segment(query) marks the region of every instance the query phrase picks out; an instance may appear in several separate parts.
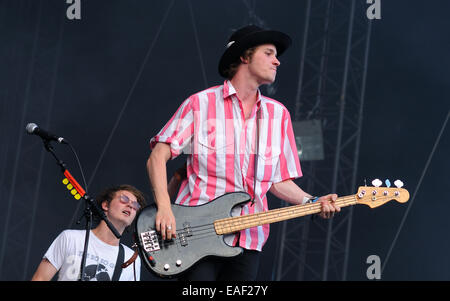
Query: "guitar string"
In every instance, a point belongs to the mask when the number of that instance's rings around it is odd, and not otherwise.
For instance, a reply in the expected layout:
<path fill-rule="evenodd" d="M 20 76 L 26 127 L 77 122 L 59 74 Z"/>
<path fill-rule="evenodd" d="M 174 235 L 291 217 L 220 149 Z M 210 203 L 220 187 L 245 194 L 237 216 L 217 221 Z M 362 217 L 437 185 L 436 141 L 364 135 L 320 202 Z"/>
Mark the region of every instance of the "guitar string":
<path fill-rule="evenodd" d="M 269 212 L 271 213 L 263 212 L 244 216 L 228 217 L 218 221 L 218 227 L 225 228 L 232 228 L 233 226 L 229 224 L 232 223 L 234 218 L 236 219 L 240 219 L 239 224 L 240 225 L 244 226 L 244 229 L 251 227 L 250 225 L 256 221 L 264 223 L 265 220 L 273 220 L 275 214 L 278 218 L 283 218 L 287 215 L 291 215 L 301 213 L 306 213 L 305 216 L 312 211 L 318 210 L 321 206 L 320 202 L 315 204 L 303 205 L 291 208 L 287 207 L 274 209 Z M 186 237 L 188 237 L 196 235 L 200 235 L 199 232 L 204 231 L 211 231 L 211 230 L 215 233 L 215 228 L 213 223 L 208 224 L 200 225 L 190 227 L 188 231 L 186 228 L 180 229 L 177 230 L 177 233 L 182 233 L 184 234 L 189 233 L 192 234 Z M 339 205 L 349 206 L 347 205 L 354 203 L 355 199 L 355 195 L 340 197 L 336 202 Z M 256 217 L 259 215 L 265 215 L 261 218 Z M 239 231 L 240 230 L 236 230 L 231 233 Z"/>
<path fill-rule="evenodd" d="M 226 218 L 219 222 L 226 225 L 221 225 L 222 229 L 226 227 L 232 229 L 232 225 L 228 225 L 233 218 L 239 218 L 245 220 L 240 222 L 240 226 L 245 225 L 243 230 L 251 227 L 255 220 L 264 225 L 264 220 L 273 220 L 274 213 L 284 209 L 277 217 L 283 218 L 287 215 L 299 214 L 298 210 L 305 215 L 296 216 L 299 217 L 309 215 L 308 213 L 312 211 L 316 211 L 321 207 L 320 203 L 305 205 L 294 208 L 289 208 L 289 210 L 285 207 L 271 210 L 271 214 L 267 214 L 267 212 L 260 212 L 265 216 L 261 218 L 256 217 L 259 214 L 253 214 L 245 216 L 230 217 Z M 234 230 L 234 232 L 217 235 L 214 223 L 191 227 L 189 232 L 191 235 L 185 237 L 186 242 L 190 242 L 212 236 L 218 236 L 236 233 L 242 230 Z M 182 247 L 181 237 L 177 236 L 174 240 L 169 241 L 165 240 L 163 241 L 161 236 L 158 232 L 157 236 L 161 246 L 166 247 L 166 246 L 175 244 L 179 247 Z M 342 206 L 347 206 L 355 203 L 355 195 L 342 197 L 335 202 Z M 187 230 L 184 228 L 178 231 L 183 232 Z M 205 228 L 198 230 L 192 231 L 192 229 L 197 229 L 199 228 Z M 267 223 L 273 223 L 272 221 Z M 283 219 L 279 221 L 285 220 Z"/>
<path fill-rule="evenodd" d="M 239 224 L 247 224 L 255 222 L 255 220 L 262 220 L 273 219 L 274 216 L 282 218 L 287 215 L 291 215 L 301 213 L 306 213 L 305 216 L 312 211 L 317 211 L 321 207 L 321 203 L 314 203 L 316 204 L 296 206 L 293 208 L 286 207 L 273 210 L 269 211 L 272 213 L 268 214 L 265 212 L 261 212 L 261 213 L 244 216 L 235 217 L 231 217 L 220 220 L 218 222 L 222 228 L 230 228 L 233 227 L 229 224 L 233 222 L 233 219 L 240 219 Z M 339 198 L 336 202 L 338 205 L 342 205 L 346 206 L 356 204 L 356 195 L 352 195 Z M 263 215 L 264 217 L 258 219 L 258 215 Z M 391 196 L 384 196 L 381 197 L 393 197 Z M 297 216 L 300 217 L 301 215 Z"/>
<path fill-rule="evenodd" d="M 292 212 L 296 213 L 297 210 L 304 211 L 309 211 L 318 209 L 320 203 L 316 203 L 318 204 L 294 205 L 299 207 L 295 207 L 289 208 L 290 207 L 279 208 L 268 211 L 247 215 L 242 216 L 228 217 L 221 219 L 217 220 L 218 223 L 225 223 L 229 222 L 233 219 L 239 219 L 243 221 L 240 223 L 248 223 L 248 219 L 253 220 L 258 218 L 257 215 L 266 215 L 266 218 L 272 218 L 272 216 L 278 212 L 282 211 L 281 215 L 278 213 L 280 217 L 287 215 L 292 215 Z M 350 201 L 354 201 L 355 197 L 353 196 L 345 196 L 347 197 L 342 197 L 335 202 L 339 203 L 344 203 Z M 211 224 L 206 224 L 190 227 L 190 229 L 195 229 L 203 227 L 209 227 L 215 223 L 209 223 Z M 186 231 L 186 228 L 176 229 L 177 233 L 180 232 Z"/>
<path fill-rule="evenodd" d="M 208 232 L 194 235 L 193 237 L 189 237 L 188 240 L 190 242 L 212 236 L 216 237 L 218 236 L 214 227 Z M 249 222 L 244 222 L 239 224 L 239 226 L 243 225 L 244 229 L 250 228 L 252 227 L 247 225 L 249 224 L 252 225 L 253 221 L 247 221 Z M 264 218 L 259 220 L 260 221 L 267 220 L 271 220 L 273 219 L 269 216 Z M 230 233 L 222 234 L 220 235 L 227 235 L 231 234 L 236 233 L 241 230 L 237 230 Z M 288 212 L 285 213 L 280 216 L 293 215 Z M 264 224 L 264 223 L 265 222 L 261 223 Z M 310 211 L 312 210 L 307 210 Z M 232 226 L 227 226 L 230 227 Z"/>
<path fill-rule="evenodd" d="M 188 241 L 192 241 L 210 236 L 217 236 L 215 228 L 213 224 L 206 224 L 195 227 L 208 227 L 201 230 L 191 231 L 189 232 L 193 234 L 184 238 Z M 293 210 L 295 215 L 296 211 L 304 211 L 300 213 L 303 213 L 317 210 L 321 207 L 320 202 L 308 208 L 300 207 L 287 211 L 281 213 L 277 217 L 283 217 L 291 215 Z M 161 236 L 162 235 L 158 234 L 158 239 L 161 244 L 166 245 L 170 244 L 177 243 L 181 244 L 181 237 L 177 236 L 174 241 L 163 241 Z M 354 202 L 354 196 L 343 198 L 338 201 L 335 201 L 341 205 L 345 205 L 346 206 Z M 255 220 L 255 215 L 249 215 L 253 219 L 241 222 L 239 226 L 244 226 L 244 229 L 250 228 L 249 224 L 252 225 Z M 258 222 L 262 222 L 262 224 L 266 224 L 263 222 L 266 220 L 273 220 L 272 216 L 268 215 L 263 218 L 259 218 Z M 232 228 L 232 226 L 225 225 L 221 228 Z M 227 234 L 231 234 L 241 230 L 236 230 Z M 205 230 L 207 232 L 200 233 Z M 181 230 L 185 232 L 185 229 Z M 282 209 L 287 209 L 285 208 L 279 208 Z"/>
<path fill-rule="evenodd" d="M 218 223 L 228 223 L 233 221 L 233 219 L 238 219 L 242 220 L 242 223 L 246 223 L 251 222 L 258 218 L 258 215 L 262 215 L 264 220 L 268 218 L 272 219 L 276 215 L 280 217 L 284 217 L 284 216 L 293 214 L 302 213 L 316 210 L 320 208 L 322 204 L 318 203 L 317 204 L 305 205 L 298 206 L 290 208 L 291 207 L 287 207 L 271 210 L 269 214 L 267 212 L 263 212 L 255 214 L 228 218 L 218 221 Z M 337 204 L 340 205 L 340 204 L 347 205 L 354 201 L 354 197 L 349 197 L 345 199 L 343 198 L 337 201 Z"/>
<path fill-rule="evenodd" d="M 209 226 L 208 228 L 204 229 L 205 233 L 197 233 L 201 231 L 192 232 L 192 236 L 185 237 L 187 242 L 192 242 L 196 240 L 203 239 L 207 237 L 216 237 L 222 235 L 226 235 L 236 233 L 242 230 L 236 230 L 230 233 L 222 234 L 218 235 L 213 224 L 209 224 L 201 226 Z M 351 197 L 351 199 L 342 200 L 344 199 L 339 200 L 341 205 L 347 206 L 354 203 L 354 197 Z M 165 245 L 171 244 L 175 243 L 177 246 L 181 246 L 181 238 L 177 237 L 177 239 L 173 241 L 167 241 L 161 242 Z M 316 206 L 312 206 L 308 209 L 302 211 L 310 211 L 319 209 L 317 205 L 315 204 Z M 247 221 L 246 225 L 244 229 L 252 227 L 248 226 L 249 222 L 251 223 L 254 221 Z M 280 216 L 287 215 L 293 215 L 289 212 L 285 212 Z M 268 216 L 262 219 L 264 220 L 267 219 L 272 220 L 272 217 Z M 304 209 L 306 208 L 298 208 L 298 210 Z M 240 225 L 245 224 L 244 222 Z M 302 216 L 297 216 L 300 217 Z M 260 221 L 261 223 L 261 218 Z M 227 226 L 230 227 L 232 226 Z"/>
<path fill-rule="evenodd" d="M 298 208 L 288 211 L 280 213 L 277 215 L 274 214 L 265 216 L 260 218 L 256 217 L 249 218 L 244 220 L 237 225 L 238 228 L 242 226 L 244 229 L 249 227 L 256 222 L 258 223 L 265 224 L 265 221 L 269 220 L 273 220 L 275 217 L 280 218 L 283 220 L 285 216 L 292 216 L 292 215 L 305 213 L 307 214 L 296 216 L 300 217 L 308 214 L 309 213 L 317 211 L 318 214 L 321 205 L 320 204 L 307 208 Z M 224 221 L 219 227 L 226 230 L 226 228 L 231 229 L 236 226 L 231 225 L 232 221 Z M 341 205 L 348 205 L 354 202 L 348 200 L 344 202 L 340 202 Z"/>
<path fill-rule="evenodd" d="M 196 234 L 191 237 L 189 237 L 187 238 L 188 242 L 190 242 L 201 239 L 205 239 L 204 238 L 213 236 L 214 237 L 219 236 L 216 232 L 215 228 L 212 226 L 209 232 L 202 233 L 200 234 Z M 230 233 L 222 234 L 219 235 L 226 235 L 235 233 L 241 230 L 237 230 Z M 271 220 L 271 218 L 264 218 L 267 219 Z M 292 215 L 287 212 L 288 213 L 287 215 Z M 241 225 L 245 224 L 243 223 L 239 224 Z M 247 224 L 249 224 L 248 221 Z M 287 214 L 283 214 L 285 215 Z M 249 228 L 248 226 L 247 228 Z"/>
<path fill-rule="evenodd" d="M 237 218 L 241 219 L 238 226 L 243 226 L 244 229 L 249 228 L 255 221 L 262 222 L 263 225 L 265 220 L 273 220 L 275 213 L 280 210 L 275 209 L 271 211 L 271 214 L 258 218 L 256 214 L 245 216 L 238 216 Z M 192 227 L 189 232 L 184 228 L 176 232 L 179 234 L 186 234 L 190 233 L 191 235 L 185 237 L 197 236 L 211 232 L 217 235 L 216 230 L 213 224 L 205 224 Z M 322 206 L 319 204 L 314 204 L 314 206 L 305 207 L 303 206 L 295 208 L 291 208 L 282 212 L 277 215 L 278 218 L 285 218 L 283 217 L 299 213 L 298 210 L 301 213 L 306 213 L 305 216 L 312 211 L 316 211 Z M 218 225 L 221 229 L 234 227 L 229 223 L 233 220 L 226 220 L 220 221 L 219 219 Z M 349 200 L 351 204 L 354 200 L 354 196 L 349 197 L 344 197 L 336 203 L 348 206 Z M 206 233 L 201 233 L 202 231 L 206 231 Z M 236 230 L 232 232 L 236 232 L 240 230 Z M 285 208 L 278 208 L 281 209 L 287 209 Z M 191 229 L 196 229 L 194 231 Z"/>

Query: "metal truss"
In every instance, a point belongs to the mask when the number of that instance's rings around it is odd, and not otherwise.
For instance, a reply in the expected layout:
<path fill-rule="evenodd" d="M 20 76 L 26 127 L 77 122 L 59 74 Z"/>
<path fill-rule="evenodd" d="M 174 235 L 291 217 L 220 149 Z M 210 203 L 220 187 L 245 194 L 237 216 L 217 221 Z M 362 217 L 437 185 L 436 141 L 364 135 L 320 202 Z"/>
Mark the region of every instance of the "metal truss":
<path fill-rule="evenodd" d="M 8 25 L 13 25 L 14 29 L 7 32 L 13 42 L 6 46 L 4 55 L 8 57 L 6 69 L 15 70 L 14 77 L 4 79 L 2 102 L 3 109 L 1 119 L 2 129 L 15 135 L 6 135 L 5 142 L 0 149 L 0 162 L 1 166 L 0 187 L 4 200 L 0 211 L 2 224 L 0 250 L 0 280 L 25 280 L 30 279 L 29 268 L 34 227 L 36 227 L 36 215 L 39 201 L 43 166 L 46 154 L 40 139 L 26 139 L 25 127 L 28 122 L 35 122 L 48 128 L 51 120 L 63 31 L 63 11 L 59 14 L 46 14 L 50 10 L 60 10 L 65 6 L 49 1 L 14 1 L 5 3 L 3 9 L 4 13 L 14 11 L 9 15 L 21 17 L 13 20 L 6 18 Z"/>
<path fill-rule="evenodd" d="M 307 192 L 314 195 L 323 195 L 333 192 L 343 195 L 355 194 L 365 89 L 371 28 L 371 23 L 366 16 L 367 5 L 365 1 L 351 0 L 307 0 L 306 4 L 303 42 L 300 63 L 300 71 L 294 116 L 296 121 L 317 119 L 322 122 L 325 160 L 301 162 L 304 176 L 296 182 Z M 346 207 L 332 219 L 324 220 L 319 217 L 307 217 L 303 219 L 283 222 L 280 226 L 278 235 L 279 243 L 272 275 L 273 280 L 346 280 L 353 211 L 351 207 Z"/>

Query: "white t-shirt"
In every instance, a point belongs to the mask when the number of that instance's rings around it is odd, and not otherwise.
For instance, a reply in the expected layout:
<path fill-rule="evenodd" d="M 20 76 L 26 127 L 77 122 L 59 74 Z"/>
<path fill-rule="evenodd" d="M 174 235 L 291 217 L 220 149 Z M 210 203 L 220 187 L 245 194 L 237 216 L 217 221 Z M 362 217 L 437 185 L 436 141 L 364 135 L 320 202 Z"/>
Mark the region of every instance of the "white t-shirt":
<path fill-rule="evenodd" d="M 55 239 L 47 251 L 44 256 L 59 272 L 58 281 L 73 281 L 78 280 L 81 262 L 84 249 L 85 235 L 85 230 L 65 230 Z M 88 250 L 86 258 L 85 273 L 92 281 L 109 281 L 112 279 L 119 250 L 119 246 L 113 246 L 101 241 L 91 230 L 89 240 Z M 136 280 L 140 280 L 140 276 L 141 262 L 139 256 L 134 263 L 123 269 L 119 281 L 134 281 L 134 273 L 136 273 Z M 124 261 L 128 260 L 134 253 L 131 249 L 122 244 L 124 248 Z"/>

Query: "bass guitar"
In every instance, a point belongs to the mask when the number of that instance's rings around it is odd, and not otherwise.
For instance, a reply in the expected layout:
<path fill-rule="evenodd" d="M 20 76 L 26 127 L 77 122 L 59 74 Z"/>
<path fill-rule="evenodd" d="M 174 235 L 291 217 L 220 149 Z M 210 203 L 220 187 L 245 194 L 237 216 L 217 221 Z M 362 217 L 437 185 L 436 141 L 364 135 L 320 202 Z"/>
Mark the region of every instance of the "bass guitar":
<path fill-rule="evenodd" d="M 197 206 L 185 206 L 173 204 L 172 209 L 177 222 L 176 237 L 169 240 L 162 240 L 161 235 L 155 230 L 155 222 L 157 207 L 153 205 L 144 208 L 137 217 L 135 225 L 135 236 L 139 253 L 144 264 L 150 271 L 162 278 L 168 278 L 175 277 L 185 272 L 200 260 L 209 256 L 232 257 L 242 253 L 242 248 L 230 246 L 224 242 L 224 235 L 229 234 L 260 225 L 273 223 L 318 213 L 321 211 L 321 203 L 313 203 L 302 205 L 295 205 L 248 215 L 231 217 L 231 212 L 234 207 L 246 205 L 251 199 L 246 192 L 232 192 L 221 196 L 205 204 Z M 361 186 L 355 195 L 339 197 L 336 201 L 337 206 L 344 207 L 359 204 L 364 204 L 374 208 L 393 200 L 403 203 L 407 202 L 409 198 L 409 191 L 400 187 L 393 187 Z"/>

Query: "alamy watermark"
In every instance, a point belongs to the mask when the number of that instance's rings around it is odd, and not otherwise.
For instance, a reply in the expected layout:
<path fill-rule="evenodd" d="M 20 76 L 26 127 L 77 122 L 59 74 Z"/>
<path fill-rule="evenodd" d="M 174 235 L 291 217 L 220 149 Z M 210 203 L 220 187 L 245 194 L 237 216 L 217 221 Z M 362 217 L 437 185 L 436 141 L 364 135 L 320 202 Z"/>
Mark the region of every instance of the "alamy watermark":
<path fill-rule="evenodd" d="M 366 275 L 369 280 L 378 279 L 378 280 L 381 279 L 381 261 L 379 256 L 377 255 L 371 255 L 367 257 L 366 263 L 371 265 L 367 268 Z"/>
<path fill-rule="evenodd" d="M 66 0 L 66 4 L 71 4 L 67 7 L 66 14 L 67 18 L 70 20 L 80 20 L 81 18 L 81 0 Z"/>
<path fill-rule="evenodd" d="M 372 4 L 367 8 L 366 13 L 367 18 L 371 20 L 376 19 L 381 19 L 381 0 L 366 0 L 366 4 Z"/>
<path fill-rule="evenodd" d="M 81 18 L 81 0 L 66 0 L 66 3 L 69 4 L 66 11 L 66 15 L 69 20 L 80 20 Z M 367 18 L 371 20 L 376 19 L 381 19 L 381 0 L 366 0 L 366 3 L 371 5 L 366 9 L 366 14 Z"/>

